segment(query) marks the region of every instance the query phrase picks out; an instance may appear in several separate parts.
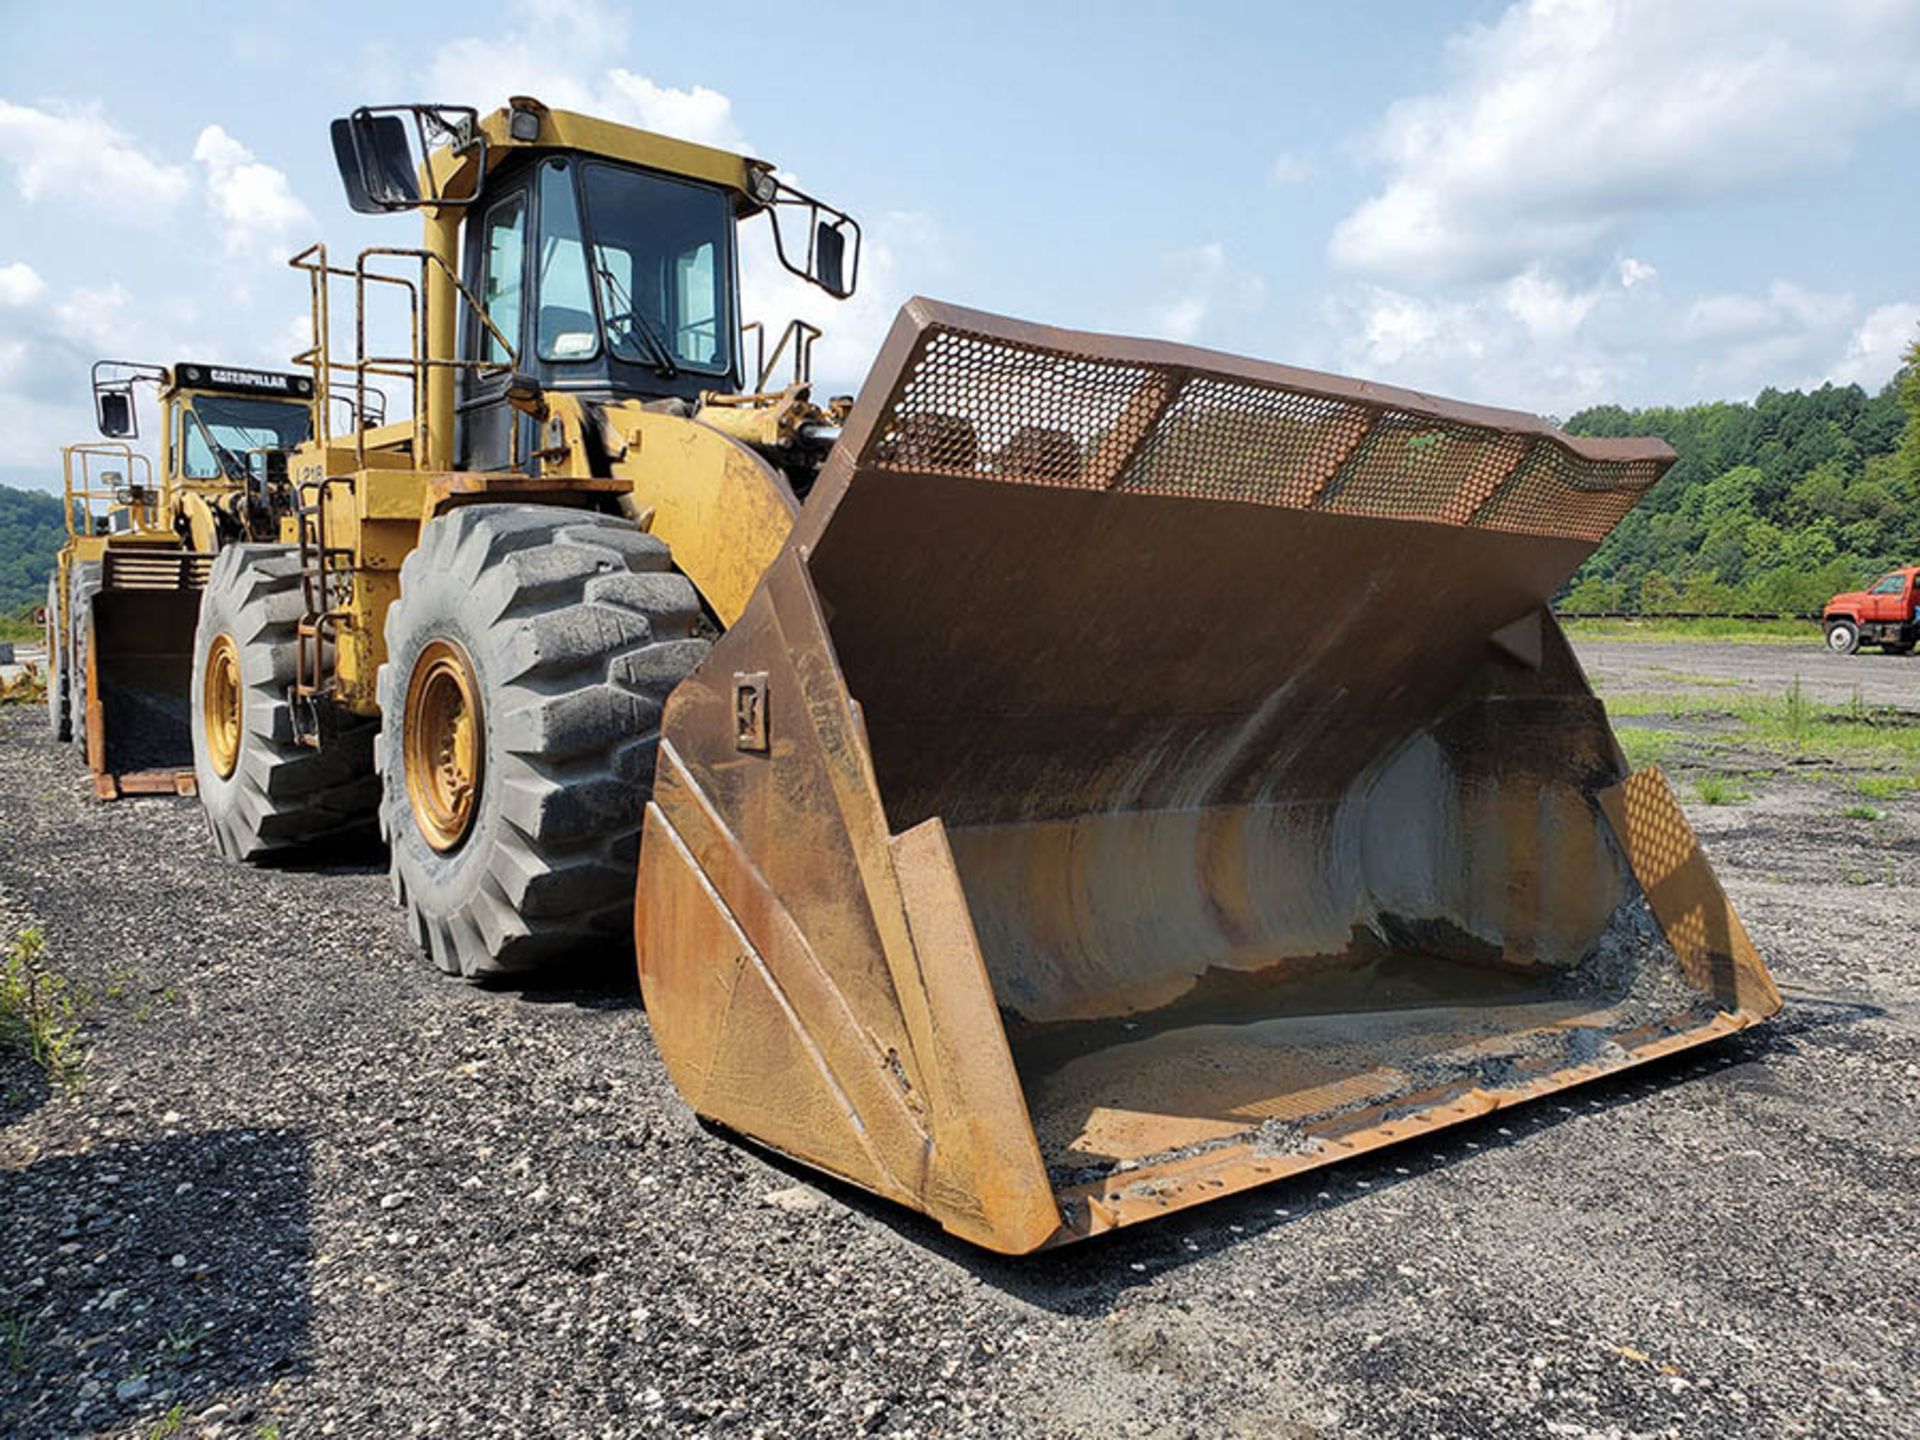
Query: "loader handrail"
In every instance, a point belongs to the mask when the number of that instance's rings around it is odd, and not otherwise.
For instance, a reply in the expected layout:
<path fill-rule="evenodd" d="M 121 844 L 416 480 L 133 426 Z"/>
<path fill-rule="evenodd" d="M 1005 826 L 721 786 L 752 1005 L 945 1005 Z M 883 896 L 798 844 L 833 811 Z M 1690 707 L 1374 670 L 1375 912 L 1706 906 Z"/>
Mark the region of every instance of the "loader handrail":
<path fill-rule="evenodd" d="M 375 376 L 408 381 L 414 393 L 413 450 L 418 464 L 431 452 L 430 422 L 421 401 L 430 368 L 468 370 L 481 374 L 511 373 L 517 363 L 517 347 L 495 324 L 484 307 L 444 258 L 425 248 L 374 246 L 360 250 L 351 269 L 330 264 L 325 244 L 317 242 L 291 258 L 288 264 L 309 274 L 312 345 L 293 356 L 293 363 L 313 370 L 316 399 L 316 438 L 324 445 L 332 440 L 331 407 L 334 374 L 352 376 L 355 467 L 364 469 L 369 395 L 380 397 L 380 415 L 385 418 L 385 395 L 367 381 Z M 425 336 L 430 332 L 425 300 L 429 267 L 438 267 L 462 302 L 473 312 L 507 357 L 503 362 L 428 355 Z M 368 354 L 367 300 L 370 283 L 397 287 L 406 296 L 409 335 L 407 355 Z M 351 362 L 332 359 L 330 281 L 336 278 L 352 280 L 354 298 L 354 354 Z M 385 273 L 369 265 L 385 259 L 418 261 L 418 277 Z"/>
<path fill-rule="evenodd" d="M 65 524 L 70 537 L 98 535 L 97 523 L 119 505 L 127 505 L 135 515 L 136 528 L 152 528 L 157 525 L 161 495 L 154 485 L 151 459 L 124 442 L 98 441 L 62 446 Z M 96 474 L 96 463 L 113 461 L 125 466 L 120 487 L 103 484 L 106 471 Z"/>

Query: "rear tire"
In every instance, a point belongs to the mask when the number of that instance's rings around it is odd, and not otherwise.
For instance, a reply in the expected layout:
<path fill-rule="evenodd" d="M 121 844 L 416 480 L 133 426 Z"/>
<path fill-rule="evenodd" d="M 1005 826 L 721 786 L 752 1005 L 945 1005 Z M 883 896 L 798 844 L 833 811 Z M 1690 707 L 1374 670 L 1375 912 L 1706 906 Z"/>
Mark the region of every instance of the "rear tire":
<path fill-rule="evenodd" d="M 295 680 L 295 634 L 303 609 L 298 552 L 292 545 L 230 545 L 219 552 L 203 595 L 195 638 L 190 711 L 197 790 L 216 850 L 226 859 L 248 862 L 371 836 L 379 791 L 372 764 L 373 721 L 348 716 L 316 748 L 296 743 L 289 690 Z M 209 663 L 223 640 L 235 662 L 231 724 L 208 714 Z M 227 737 L 218 748 L 210 739 L 210 725 Z"/>
<path fill-rule="evenodd" d="M 1860 644 L 1860 636 L 1858 626 L 1852 620 L 1838 619 L 1829 622 L 1826 628 L 1826 643 L 1834 654 L 1851 655 L 1857 652 Z"/>
<path fill-rule="evenodd" d="M 67 688 L 66 670 L 59 622 L 58 581 L 57 574 L 49 578 L 47 593 L 46 656 L 46 693 L 49 716 L 49 734 L 55 742 L 69 742 L 72 737 L 70 698 Z"/>
<path fill-rule="evenodd" d="M 708 652 L 696 590 L 672 565 L 666 545 L 622 519 L 555 507 L 474 505 L 432 520 L 401 570 L 401 593 L 386 619 L 388 661 L 380 671 L 382 831 L 390 846 L 392 884 L 421 946 L 442 971 L 476 981 L 606 963 L 630 955 L 639 830 L 652 782 L 663 702 Z"/>
<path fill-rule="evenodd" d="M 96 560 L 75 563 L 70 569 L 67 636 L 69 648 L 64 658 L 70 667 L 66 676 L 70 734 L 85 747 L 86 737 L 88 654 L 90 646 L 92 601 L 103 587 L 103 563 Z"/>

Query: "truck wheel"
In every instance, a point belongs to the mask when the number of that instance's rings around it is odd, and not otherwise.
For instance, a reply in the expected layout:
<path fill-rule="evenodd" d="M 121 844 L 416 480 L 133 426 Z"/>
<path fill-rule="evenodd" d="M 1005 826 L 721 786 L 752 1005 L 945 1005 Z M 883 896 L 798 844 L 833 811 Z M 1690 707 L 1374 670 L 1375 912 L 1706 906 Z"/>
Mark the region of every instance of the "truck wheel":
<path fill-rule="evenodd" d="M 292 545 L 229 545 L 217 555 L 202 599 L 195 638 L 190 707 L 196 785 L 216 850 L 226 859 L 249 862 L 371 834 L 379 791 L 372 767 L 373 721 L 350 717 L 325 734 L 320 749 L 296 743 L 289 690 L 295 679 L 295 633 L 303 610 L 298 553 Z"/>
<path fill-rule="evenodd" d="M 1826 639 L 1829 649 L 1837 654 L 1848 655 L 1854 654 L 1859 648 L 1860 636 L 1857 624 L 1849 619 L 1838 619 L 1828 622 L 1826 630 Z"/>
<path fill-rule="evenodd" d="M 49 715 L 49 735 L 57 742 L 68 742 L 72 737 L 70 698 L 67 688 L 61 633 L 58 621 L 58 574 L 49 578 L 47 593 L 46 656 L 46 692 Z"/>
<path fill-rule="evenodd" d="M 571 963 L 584 966 L 630 953 L 639 828 L 653 776 L 663 702 L 710 648 L 694 634 L 702 613 L 693 584 L 673 570 L 666 545 L 622 519 L 555 507 L 475 505 L 430 521 L 402 568 L 400 595 L 386 621 L 387 662 L 380 670 L 382 831 L 390 846 L 392 886 L 422 947 L 442 970 L 478 981 Z"/>
<path fill-rule="evenodd" d="M 66 681 L 70 734 L 85 747 L 86 737 L 88 648 L 90 643 L 92 602 L 103 586 L 103 565 L 99 560 L 74 563 L 70 569 L 67 635 L 68 648 L 63 660 L 67 665 Z"/>
<path fill-rule="evenodd" d="M 1910 641 L 1901 641 L 1897 642 L 1890 642 L 1883 645 L 1884 652 L 1890 655 L 1903 656 L 1910 654 L 1915 647 L 1914 642 Z"/>

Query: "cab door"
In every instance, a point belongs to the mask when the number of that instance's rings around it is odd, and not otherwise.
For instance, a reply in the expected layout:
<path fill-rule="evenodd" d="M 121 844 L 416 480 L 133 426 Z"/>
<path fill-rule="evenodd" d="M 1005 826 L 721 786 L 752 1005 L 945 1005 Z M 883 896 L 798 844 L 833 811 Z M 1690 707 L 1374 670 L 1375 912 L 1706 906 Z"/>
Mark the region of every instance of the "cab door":
<path fill-rule="evenodd" d="M 1911 580 L 1909 574 L 1897 572 L 1877 579 L 1867 592 L 1866 614 L 1862 618 L 1870 623 L 1893 624 L 1903 623 L 1911 618 L 1910 599 Z"/>
<path fill-rule="evenodd" d="M 502 366 L 491 372 L 462 367 L 457 388 L 455 448 L 456 465 L 463 470 L 498 471 L 510 468 L 516 451 L 514 429 L 521 429 L 517 451 L 524 468 L 530 464 L 533 446 L 532 421 L 508 405 L 505 396 L 514 366 L 526 350 L 530 259 L 528 241 L 531 219 L 529 186 L 522 182 L 496 195 L 478 217 L 467 224 L 465 267 L 467 286 L 484 310 L 490 326 L 466 306 L 460 333 L 461 359 Z"/>

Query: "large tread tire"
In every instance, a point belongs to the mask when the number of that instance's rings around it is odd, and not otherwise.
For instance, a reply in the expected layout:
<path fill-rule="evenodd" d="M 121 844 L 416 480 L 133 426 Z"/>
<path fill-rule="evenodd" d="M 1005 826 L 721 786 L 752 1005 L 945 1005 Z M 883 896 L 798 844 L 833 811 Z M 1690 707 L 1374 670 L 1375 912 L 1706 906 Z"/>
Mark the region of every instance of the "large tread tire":
<path fill-rule="evenodd" d="M 672 565 L 666 544 L 623 519 L 555 507 L 474 505 L 432 520 L 401 570 L 401 592 L 386 621 L 388 660 L 380 672 L 382 832 L 389 845 L 394 892 L 422 948 L 443 971 L 475 981 L 527 975 L 592 972 L 630 954 L 639 832 L 652 783 L 663 703 L 708 652 L 697 591 Z M 465 836 L 446 851 L 430 845 L 413 810 L 406 777 L 407 695 L 418 660 L 434 642 L 453 642 L 468 656 L 480 705 L 482 770 Z"/>
<path fill-rule="evenodd" d="M 67 684 L 70 733 L 84 748 L 86 740 L 88 657 L 91 639 L 92 601 L 104 586 L 104 566 L 100 560 L 77 562 L 70 567 L 69 578 L 68 625 Z"/>
<path fill-rule="evenodd" d="M 46 693 L 49 716 L 49 733 L 54 742 L 69 742 L 72 737 L 71 699 L 67 686 L 67 670 L 59 616 L 58 573 L 49 578 L 47 593 L 46 656 Z"/>
<path fill-rule="evenodd" d="M 197 790 L 216 850 L 228 860 L 251 862 L 281 858 L 371 839 L 380 792 L 371 754 L 376 723 L 347 715 L 324 732 L 319 749 L 296 742 L 289 690 L 294 682 L 296 633 L 303 610 L 299 553 L 292 545 L 229 545 L 217 554 L 202 600 L 195 638 L 190 709 Z M 230 776 L 220 776 L 210 756 L 204 702 L 208 656 L 216 636 L 225 633 L 236 643 L 244 698 L 238 758 Z"/>

